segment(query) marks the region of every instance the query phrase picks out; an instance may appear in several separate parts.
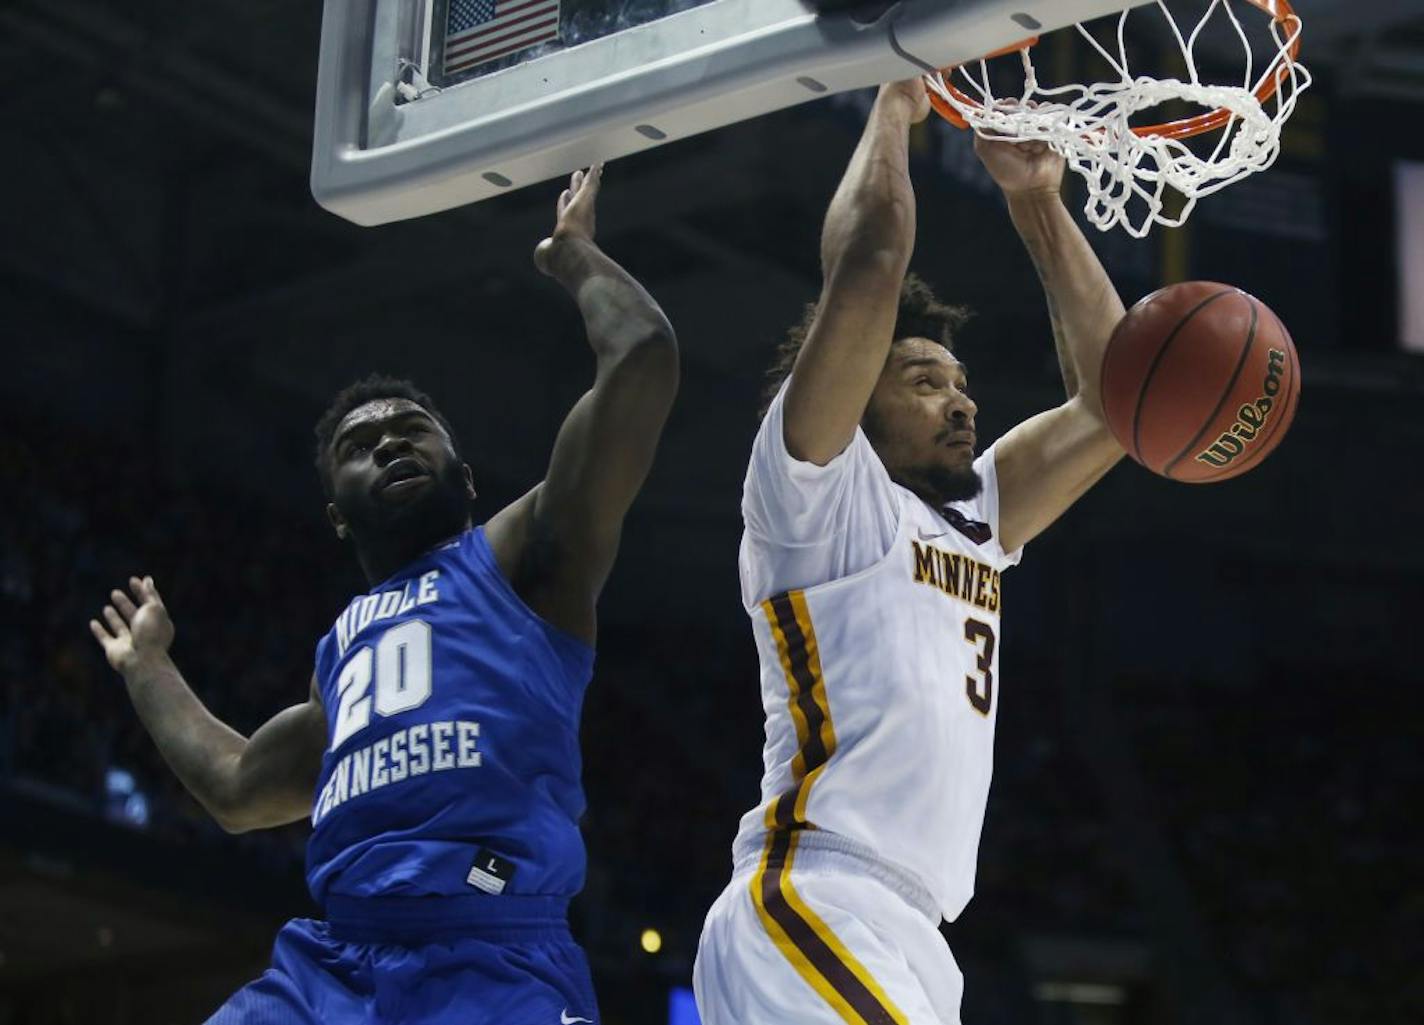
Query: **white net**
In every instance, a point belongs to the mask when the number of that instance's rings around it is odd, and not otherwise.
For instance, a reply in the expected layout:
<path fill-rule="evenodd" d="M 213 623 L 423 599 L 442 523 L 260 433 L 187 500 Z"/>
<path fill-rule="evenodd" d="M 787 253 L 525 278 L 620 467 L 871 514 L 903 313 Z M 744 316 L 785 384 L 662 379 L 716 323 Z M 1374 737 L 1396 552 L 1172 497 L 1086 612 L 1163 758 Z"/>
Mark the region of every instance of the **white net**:
<path fill-rule="evenodd" d="M 1135 237 L 1144 237 L 1154 225 L 1179 226 L 1191 215 L 1197 200 L 1271 166 L 1279 154 L 1281 128 L 1312 78 L 1296 58 L 1302 21 L 1280 0 L 1250 0 L 1244 15 L 1269 22 L 1270 58 L 1258 60 L 1247 25 L 1229 0 L 1211 0 L 1191 33 L 1185 36 L 1164 0 L 1155 1 L 1185 62 L 1186 78 L 1159 78 L 1130 71 L 1126 28 L 1130 9 L 1117 18 L 1116 54 L 1103 45 L 1081 24 L 1077 30 L 1110 65 L 1113 77 L 1095 84 L 1048 86 L 1041 83 L 1029 48 L 1020 51 L 1024 76 L 1022 93 L 996 96 L 986 60 L 926 76 L 931 90 L 975 132 L 1008 141 L 1046 141 L 1086 181 L 1089 193 L 1086 214 L 1103 231 L 1119 225 Z M 1197 49 L 1205 31 L 1214 26 L 1218 43 L 1224 18 L 1244 48 L 1245 71 L 1239 79 L 1220 84 L 1202 80 Z M 1191 119 L 1158 126 L 1133 126 L 1133 118 L 1174 100 L 1212 111 Z M 1194 148 L 1183 141 L 1194 137 Z M 1255 29 L 1265 39 L 1265 27 Z"/>

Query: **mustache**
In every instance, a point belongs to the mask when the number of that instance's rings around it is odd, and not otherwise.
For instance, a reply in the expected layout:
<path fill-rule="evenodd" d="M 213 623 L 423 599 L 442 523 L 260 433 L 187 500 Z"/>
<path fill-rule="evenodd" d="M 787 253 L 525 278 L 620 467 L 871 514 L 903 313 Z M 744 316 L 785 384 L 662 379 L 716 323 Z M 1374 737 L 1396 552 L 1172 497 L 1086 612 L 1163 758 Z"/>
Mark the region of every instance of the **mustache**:
<path fill-rule="evenodd" d="M 953 442 L 966 442 L 972 446 L 977 443 L 977 434 L 973 428 L 956 428 L 950 427 L 938 432 L 934 439 L 936 443 L 941 445 Z"/>
<path fill-rule="evenodd" d="M 394 481 L 410 479 L 423 476 L 431 476 L 431 470 L 420 460 L 412 456 L 403 456 L 393 461 L 378 478 L 373 486 L 373 490 L 378 491 Z"/>

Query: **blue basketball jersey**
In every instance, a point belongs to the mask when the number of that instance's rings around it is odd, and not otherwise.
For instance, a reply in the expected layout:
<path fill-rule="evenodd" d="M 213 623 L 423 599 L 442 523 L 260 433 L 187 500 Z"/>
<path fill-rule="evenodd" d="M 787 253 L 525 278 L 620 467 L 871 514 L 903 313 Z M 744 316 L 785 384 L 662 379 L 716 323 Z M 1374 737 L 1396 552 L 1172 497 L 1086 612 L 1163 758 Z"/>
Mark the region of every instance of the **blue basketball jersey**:
<path fill-rule="evenodd" d="M 594 663 L 590 647 L 541 620 L 518 597 L 499 569 L 481 527 L 437 547 L 352 602 L 317 645 L 316 676 L 327 718 L 327 746 L 314 802 L 307 865 L 308 888 L 322 907 L 335 899 L 500 893 L 570 897 L 582 889 L 586 849 L 577 825 L 585 806 L 580 777 L 578 731 L 582 700 Z"/>

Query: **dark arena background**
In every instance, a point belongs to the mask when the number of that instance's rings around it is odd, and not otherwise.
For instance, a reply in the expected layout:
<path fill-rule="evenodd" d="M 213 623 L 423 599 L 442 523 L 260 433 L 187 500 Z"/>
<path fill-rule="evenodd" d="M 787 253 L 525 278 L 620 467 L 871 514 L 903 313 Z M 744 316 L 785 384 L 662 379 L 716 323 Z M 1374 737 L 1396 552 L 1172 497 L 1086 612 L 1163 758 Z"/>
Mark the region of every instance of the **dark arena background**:
<path fill-rule="evenodd" d="M 0 1025 L 188 1025 L 263 968 L 280 922 L 312 912 L 301 878 L 305 827 L 228 837 L 204 815 L 162 763 L 85 626 L 114 583 L 137 571 L 156 576 L 179 627 L 174 658 L 217 714 L 245 732 L 306 693 L 314 642 L 364 582 L 326 525 L 311 463 L 312 425 L 336 389 L 373 370 L 411 377 L 439 401 L 463 437 L 486 516 L 539 479 L 560 417 L 590 378 L 592 363 L 573 304 L 531 264 L 561 186 L 553 182 L 432 218 L 363 230 L 320 210 L 306 187 L 320 3 L 10 0 L 0 8 L 4 128 L 0 267 Z M 1302 100 L 1277 167 L 1203 202 L 1187 228 L 1145 240 L 1089 232 L 1129 304 L 1165 282 L 1201 277 L 1240 285 L 1274 306 L 1293 333 L 1304 365 L 1301 410 L 1282 448 L 1245 478 L 1205 488 L 1169 483 L 1126 461 L 1030 549 L 1005 582 L 1007 611 L 996 766 L 973 903 L 944 933 L 966 974 L 965 1025 L 1386 1025 L 1424 1020 L 1424 891 L 1419 880 L 1424 558 L 1424 2 L 1299 0 L 1316 85 Z M 870 96 L 849 93 L 610 164 L 599 210 L 600 242 L 662 301 L 681 337 L 684 383 L 652 476 L 633 511 L 602 610 L 600 654 L 583 721 L 589 881 L 573 912 L 609 1025 L 683 1025 L 701 917 L 729 876 L 736 819 L 756 801 L 762 736 L 754 649 L 737 591 L 738 501 L 764 370 L 777 339 L 817 292 L 819 222 L 862 124 Z M 985 442 L 1062 397 L 1045 307 L 1033 270 L 966 138 L 936 122 L 913 139 L 921 227 L 915 267 L 948 297 L 978 310 L 962 339 Z"/>

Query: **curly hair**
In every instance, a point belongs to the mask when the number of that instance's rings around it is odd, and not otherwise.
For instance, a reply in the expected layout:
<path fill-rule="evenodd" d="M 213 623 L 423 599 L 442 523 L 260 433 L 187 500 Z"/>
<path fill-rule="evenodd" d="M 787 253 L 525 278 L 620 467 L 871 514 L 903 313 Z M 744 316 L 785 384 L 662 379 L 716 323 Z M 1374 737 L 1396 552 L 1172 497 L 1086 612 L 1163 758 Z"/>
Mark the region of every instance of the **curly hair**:
<path fill-rule="evenodd" d="M 335 433 L 342 420 L 353 410 L 369 402 L 382 399 L 405 399 L 420 406 L 436 420 L 450 438 L 457 456 L 460 457 L 460 446 L 452 426 L 435 405 L 431 398 L 410 381 L 373 373 L 341 390 L 333 399 L 314 427 L 316 437 L 315 466 L 324 491 L 329 499 L 333 493 L 331 474 L 330 451 Z"/>
<path fill-rule="evenodd" d="M 916 274 L 909 273 L 902 286 L 893 337 L 894 341 L 910 338 L 924 338 L 937 343 L 952 352 L 955 334 L 973 315 L 967 306 L 945 304 L 937 297 L 927 282 Z M 773 361 L 767 372 L 766 381 L 758 417 L 764 416 L 771 402 L 792 370 L 818 313 L 818 304 L 807 304 L 800 323 L 792 327 L 777 348 Z"/>

